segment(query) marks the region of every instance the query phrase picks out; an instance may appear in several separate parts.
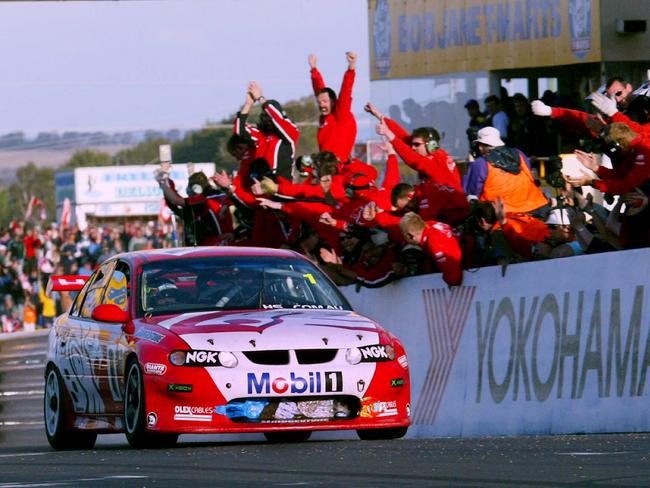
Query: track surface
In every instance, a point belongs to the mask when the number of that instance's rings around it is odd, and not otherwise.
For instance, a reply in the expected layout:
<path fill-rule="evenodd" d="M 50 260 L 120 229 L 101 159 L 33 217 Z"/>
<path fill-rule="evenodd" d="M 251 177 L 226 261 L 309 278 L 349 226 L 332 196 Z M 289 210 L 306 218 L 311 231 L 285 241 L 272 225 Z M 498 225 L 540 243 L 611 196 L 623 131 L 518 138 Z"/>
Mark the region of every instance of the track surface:
<path fill-rule="evenodd" d="M 533 487 L 562 486 L 650 486 L 650 434 L 639 434 L 466 439 L 418 439 L 387 441 L 359 441 L 352 438 L 332 440 L 332 434 L 316 434 L 312 440 L 299 444 L 269 444 L 255 436 L 242 436 L 235 441 L 216 436 L 183 436 L 175 449 L 137 451 L 129 449 L 123 435 L 100 436 L 96 448 L 91 451 L 56 452 L 51 450 L 40 430 L 4 432 L 0 435 L 0 488 L 44 486 L 113 487 L 168 486 L 172 487 L 203 486 L 350 486 L 360 487 L 445 486 Z"/>

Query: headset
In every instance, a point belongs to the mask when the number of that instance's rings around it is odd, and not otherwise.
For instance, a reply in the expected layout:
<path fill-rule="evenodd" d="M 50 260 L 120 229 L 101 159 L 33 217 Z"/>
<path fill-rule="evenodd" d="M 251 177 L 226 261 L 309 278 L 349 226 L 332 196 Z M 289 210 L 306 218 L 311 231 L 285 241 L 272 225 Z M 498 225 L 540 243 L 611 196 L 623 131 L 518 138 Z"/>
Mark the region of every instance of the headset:
<path fill-rule="evenodd" d="M 421 127 L 414 130 L 411 137 L 422 137 L 425 141 L 425 148 L 428 154 L 429 154 L 440 148 L 439 141 L 440 137 L 437 131 L 432 127 Z"/>
<path fill-rule="evenodd" d="M 425 144 L 425 147 L 427 151 L 427 153 L 431 153 L 440 148 L 439 143 L 434 137 L 435 137 L 434 133 L 432 128 L 432 130 L 433 131 L 429 132 L 429 135 Z"/>

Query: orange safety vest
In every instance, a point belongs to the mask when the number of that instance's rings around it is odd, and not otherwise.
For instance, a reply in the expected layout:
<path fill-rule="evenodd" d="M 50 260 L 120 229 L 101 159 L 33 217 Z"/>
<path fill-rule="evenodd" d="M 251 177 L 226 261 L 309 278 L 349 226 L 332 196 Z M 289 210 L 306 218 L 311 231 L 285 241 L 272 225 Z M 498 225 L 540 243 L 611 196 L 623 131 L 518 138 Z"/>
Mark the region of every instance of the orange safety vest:
<path fill-rule="evenodd" d="M 504 202 L 506 211 L 514 213 L 523 213 L 532 211 L 541 207 L 549 202 L 539 187 L 535 184 L 534 179 L 524 159 L 523 155 L 519 154 L 520 159 L 521 171 L 516 175 L 494 166 L 488 162 L 487 164 L 488 172 L 480 200 L 495 201 L 497 197 L 501 197 Z"/>

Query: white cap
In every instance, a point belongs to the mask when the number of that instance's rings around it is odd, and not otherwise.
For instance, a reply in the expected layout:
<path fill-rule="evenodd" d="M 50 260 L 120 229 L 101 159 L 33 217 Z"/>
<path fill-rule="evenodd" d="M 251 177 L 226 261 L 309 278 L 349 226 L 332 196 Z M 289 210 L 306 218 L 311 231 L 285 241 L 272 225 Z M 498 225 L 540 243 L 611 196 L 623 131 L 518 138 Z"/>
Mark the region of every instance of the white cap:
<path fill-rule="evenodd" d="M 483 128 L 478 131 L 478 135 L 475 141 L 489 146 L 494 147 L 504 146 L 505 144 L 501 138 L 499 130 L 494 127 L 487 126 Z"/>
<path fill-rule="evenodd" d="M 546 225 L 570 225 L 569 215 L 568 211 L 565 209 L 556 208 L 551 211 L 546 221 Z"/>

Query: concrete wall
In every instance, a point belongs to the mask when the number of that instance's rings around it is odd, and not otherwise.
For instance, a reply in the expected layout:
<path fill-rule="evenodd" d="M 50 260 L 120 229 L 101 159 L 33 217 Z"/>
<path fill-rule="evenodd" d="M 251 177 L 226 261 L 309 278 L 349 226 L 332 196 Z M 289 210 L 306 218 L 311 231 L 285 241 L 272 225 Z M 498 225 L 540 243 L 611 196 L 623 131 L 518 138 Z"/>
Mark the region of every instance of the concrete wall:
<path fill-rule="evenodd" d="M 405 279 L 380 289 L 365 289 L 358 293 L 347 287 L 344 292 L 356 309 L 381 323 L 404 342 L 408 355 L 412 385 L 413 426 L 408 434 L 418 437 L 623 432 L 650 431 L 650 410 L 648 404 L 650 353 L 650 295 L 647 284 L 650 268 L 650 250 L 635 250 L 514 265 L 509 266 L 504 277 L 498 266 L 465 273 L 463 286 L 448 290 L 438 274 Z"/>

